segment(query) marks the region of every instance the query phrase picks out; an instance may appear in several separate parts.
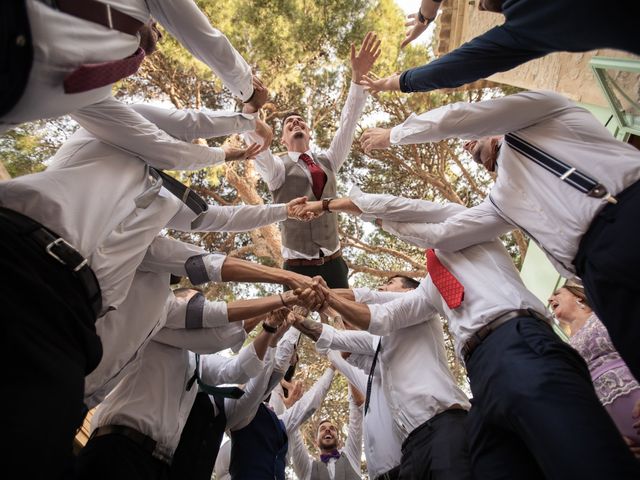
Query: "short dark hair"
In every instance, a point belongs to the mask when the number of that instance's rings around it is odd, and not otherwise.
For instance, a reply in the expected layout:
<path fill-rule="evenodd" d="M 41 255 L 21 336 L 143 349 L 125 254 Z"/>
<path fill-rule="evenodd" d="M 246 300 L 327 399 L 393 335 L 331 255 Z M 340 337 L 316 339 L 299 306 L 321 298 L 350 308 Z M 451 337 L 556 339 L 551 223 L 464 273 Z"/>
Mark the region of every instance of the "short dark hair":
<path fill-rule="evenodd" d="M 503 6 L 504 0 L 480 0 L 481 3 L 483 7 L 486 11 L 496 12 L 497 13 L 501 13 L 503 10 Z"/>
<path fill-rule="evenodd" d="M 288 111 L 284 116 L 282 120 L 282 125 L 284 126 L 286 122 L 287 119 L 292 116 L 296 116 L 300 117 L 304 119 L 305 118 L 303 115 L 296 111 Z"/>
<path fill-rule="evenodd" d="M 402 280 L 402 284 L 403 288 L 405 288 L 416 289 L 420 284 L 420 282 L 411 277 L 403 275 L 395 275 L 389 278 L 389 280 L 390 280 L 394 278 L 399 278 Z"/>
<path fill-rule="evenodd" d="M 316 426 L 316 436 L 318 432 L 321 425 L 325 423 L 330 423 L 335 426 L 333 421 L 329 418 L 327 417 L 323 417 L 325 418 L 320 419 Z M 336 428 L 337 430 L 337 427 Z"/>
<path fill-rule="evenodd" d="M 186 296 L 189 292 L 194 291 L 204 295 L 204 291 L 200 288 L 194 287 L 184 287 L 182 288 L 178 288 L 173 290 L 173 294 L 177 297 L 182 297 Z"/>

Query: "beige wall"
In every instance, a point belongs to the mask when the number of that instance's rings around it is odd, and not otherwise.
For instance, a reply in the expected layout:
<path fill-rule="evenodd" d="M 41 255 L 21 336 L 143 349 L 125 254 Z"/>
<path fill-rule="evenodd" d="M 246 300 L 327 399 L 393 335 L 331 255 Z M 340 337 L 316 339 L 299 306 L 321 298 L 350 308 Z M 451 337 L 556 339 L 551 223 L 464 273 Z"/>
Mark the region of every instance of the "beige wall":
<path fill-rule="evenodd" d="M 595 105 L 608 106 L 589 65 L 590 59 L 595 55 L 602 56 L 632 58 L 632 55 L 624 52 L 609 50 L 597 50 L 592 52 L 578 53 L 556 53 L 524 64 L 512 70 L 490 76 L 489 80 L 527 89 L 542 89 L 553 90 L 577 101 Z M 469 0 L 444 0 L 442 7 L 437 34 L 438 46 L 436 50 L 441 56 L 504 21 L 504 17 L 499 14 L 479 11 Z"/>

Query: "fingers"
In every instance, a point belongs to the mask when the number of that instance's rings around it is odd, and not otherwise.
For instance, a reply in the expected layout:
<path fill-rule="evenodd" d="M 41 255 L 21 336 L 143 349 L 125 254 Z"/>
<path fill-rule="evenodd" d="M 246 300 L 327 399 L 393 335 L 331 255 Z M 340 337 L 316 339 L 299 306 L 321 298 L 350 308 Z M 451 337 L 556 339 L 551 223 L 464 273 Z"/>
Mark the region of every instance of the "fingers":
<path fill-rule="evenodd" d="M 264 84 L 262 82 L 257 76 L 253 76 L 253 85 L 255 89 L 260 90 L 264 90 L 265 88 Z"/>
<path fill-rule="evenodd" d="M 359 50 L 358 55 L 362 55 L 361 54 L 369 49 L 369 46 L 373 36 L 373 32 L 368 32 L 365 37 Z"/>
<path fill-rule="evenodd" d="M 635 418 L 640 418 L 640 400 L 636 402 L 632 411 L 632 417 Z M 638 423 L 635 424 L 638 425 Z"/>
<path fill-rule="evenodd" d="M 263 149 L 261 145 L 257 143 L 253 143 L 246 149 L 245 149 L 243 158 L 248 159 L 256 158 L 254 157 Z"/>

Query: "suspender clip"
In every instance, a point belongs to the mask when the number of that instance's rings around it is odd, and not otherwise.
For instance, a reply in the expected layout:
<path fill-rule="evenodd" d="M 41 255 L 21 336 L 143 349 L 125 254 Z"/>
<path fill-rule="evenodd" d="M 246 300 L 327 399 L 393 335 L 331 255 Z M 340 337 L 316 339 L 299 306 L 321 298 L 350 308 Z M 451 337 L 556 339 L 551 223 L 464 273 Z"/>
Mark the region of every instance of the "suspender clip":
<path fill-rule="evenodd" d="M 606 188 L 601 184 L 597 183 L 587 194 L 589 196 L 595 198 L 604 198 L 608 202 L 614 204 L 618 203 L 616 198 L 608 192 Z"/>

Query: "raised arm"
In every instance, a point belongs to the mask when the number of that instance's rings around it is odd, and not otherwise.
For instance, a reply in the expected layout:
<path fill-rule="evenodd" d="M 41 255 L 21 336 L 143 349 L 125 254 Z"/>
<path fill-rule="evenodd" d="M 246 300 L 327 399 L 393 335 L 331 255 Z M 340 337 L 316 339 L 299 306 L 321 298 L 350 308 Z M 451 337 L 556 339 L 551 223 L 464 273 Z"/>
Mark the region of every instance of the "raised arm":
<path fill-rule="evenodd" d="M 461 212 L 439 223 L 411 223 L 383 220 L 380 225 L 384 230 L 407 242 L 422 248 L 437 248 L 444 251 L 456 251 L 479 243 L 491 241 L 516 228 L 501 217 L 488 199 L 479 205 Z"/>
<path fill-rule="evenodd" d="M 156 168 L 174 170 L 194 170 L 223 163 L 225 159 L 225 152 L 220 148 L 210 147 L 203 145 L 194 144 L 177 139 L 171 136 L 128 106 L 112 97 L 82 108 L 73 112 L 72 117 L 80 125 L 97 138 L 106 143 L 130 153 Z"/>
<path fill-rule="evenodd" d="M 363 76 L 367 75 L 380 54 L 380 41 L 375 33 L 369 32 L 365 37 L 360 48 L 356 54 L 355 45 L 351 45 L 352 80 L 347 99 L 341 113 L 339 126 L 326 153 L 334 172 L 338 172 L 346 160 L 352 145 L 357 124 L 367 100 L 367 93 L 360 83 Z"/>
<path fill-rule="evenodd" d="M 201 369 L 201 377 L 204 382 L 210 385 L 227 384 L 241 384 L 258 375 L 264 368 L 264 363 L 257 353 L 253 343 L 242 348 L 237 356 L 227 357 L 216 354 L 203 355 L 200 357 Z"/>
<path fill-rule="evenodd" d="M 147 104 L 133 104 L 131 108 L 171 136 L 184 141 L 190 141 L 200 138 L 209 138 L 220 137 L 255 130 L 256 122 L 253 116 L 237 112 L 215 111 L 207 109 L 196 110 L 192 109 L 169 109 Z"/>
<path fill-rule="evenodd" d="M 451 52 L 428 64 L 405 71 L 400 78 L 400 90 L 404 92 L 421 92 L 444 88 L 453 88 L 485 78 L 499 72 L 504 72 L 533 59 L 543 56 L 548 52 L 541 50 L 528 49 L 517 46 L 513 39 L 512 35 L 501 26 L 497 26 L 482 35 L 477 37 Z"/>
<path fill-rule="evenodd" d="M 343 451 L 346 455 L 354 471 L 360 474 L 361 470 L 362 442 L 363 428 L 362 429 L 364 404 L 364 394 L 359 389 L 355 389 L 351 383 L 349 387 L 350 392 L 349 397 L 349 414 L 348 433 L 345 445 Z"/>
<path fill-rule="evenodd" d="M 172 34 L 177 40 L 199 60 L 205 63 L 223 82 L 230 91 L 245 102 L 249 100 L 253 94 L 252 75 L 251 68 L 231 44 L 224 34 L 212 27 L 208 19 L 200 10 L 193 0 L 174 0 L 170 1 L 156 0 L 146 0 L 152 16 Z"/>
<path fill-rule="evenodd" d="M 309 390 L 290 408 L 280 417 L 284 424 L 289 434 L 296 430 L 319 408 L 331 386 L 335 372 L 333 368 L 327 368 L 323 374 Z"/>

